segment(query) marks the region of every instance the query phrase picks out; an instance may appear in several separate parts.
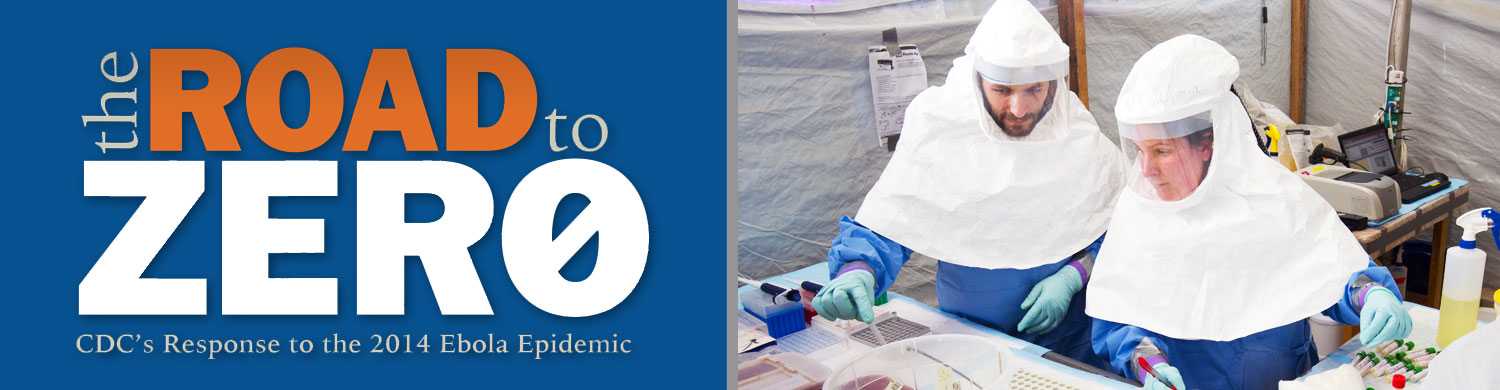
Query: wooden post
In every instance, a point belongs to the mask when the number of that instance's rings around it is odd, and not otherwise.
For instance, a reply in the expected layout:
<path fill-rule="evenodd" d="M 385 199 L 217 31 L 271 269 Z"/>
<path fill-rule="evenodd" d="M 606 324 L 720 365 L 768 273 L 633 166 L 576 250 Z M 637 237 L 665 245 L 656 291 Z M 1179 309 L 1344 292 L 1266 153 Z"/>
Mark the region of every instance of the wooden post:
<path fill-rule="evenodd" d="M 1450 231 L 1448 226 L 1455 225 L 1455 220 L 1450 216 L 1442 219 L 1433 225 L 1432 246 L 1429 270 L 1428 292 L 1426 305 L 1435 308 L 1440 308 L 1443 283 L 1446 265 L 1446 247 L 1448 243 Z"/>
<path fill-rule="evenodd" d="M 1086 54 L 1083 0 L 1057 0 L 1059 36 L 1071 48 L 1070 66 L 1069 89 L 1076 93 L 1086 108 L 1089 103 L 1087 84 Z"/>
<path fill-rule="evenodd" d="M 1294 122 L 1304 123 L 1305 105 L 1305 80 L 1306 44 L 1307 28 L 1306 30 L 1308 4 L 1307 0 L 1291 0 L 1289 5 L 1291 9 L 1290 61 L 1289 78 L 1289 115 Z"/>

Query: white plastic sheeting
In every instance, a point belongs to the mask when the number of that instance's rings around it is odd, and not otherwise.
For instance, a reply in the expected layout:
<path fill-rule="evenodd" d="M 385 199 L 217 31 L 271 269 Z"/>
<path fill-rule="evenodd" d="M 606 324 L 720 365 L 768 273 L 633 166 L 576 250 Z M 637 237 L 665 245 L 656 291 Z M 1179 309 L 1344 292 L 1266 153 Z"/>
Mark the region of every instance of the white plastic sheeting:
<path fill-rule="evenodd" d="M 737 158 L 739 273 L 756 278 L 787 272 L 825 259 L 829 241 L 836 233 L 838 216 L 854 215 L 864 196 L 877 180 L 891 153 L 880 146 L 875 130 L 866 52 L 868 46 L 881 44 L 881 30 L 895 26 L 902 42 L 918 44 L 929 71 L 929 83 L 941 82 L 953 59 L 957 58 L 988 4 L 916 1 L 841 14 L 821 15 L 775 14 L 741 11 L 737 42 Z M 935 265 L 931 259 L 917 259 L 905 268 L 895 290 L 933 302 L 932 285 Z"/>
<path fill-rule="evenodd" d="M 940 84 L 990 1 L 898 1 L 776 0 L 778 13 L 749 11 L 772 1 L 741 1 L 737 38 L 737 164 L 739 273 L 759 278 L 823 261 L 839 215 L 853 215 L 891 155 L 876 140 L 865 47 L 881 44 L 881 30 L 897 27 L 901 42 L 919 45 L 933 85 Z M 1500 151 L 1500 131 L 1493 130 L 1500 118 L 1500 75 L 1500 4 L 1451 1 L 1418 1 L 1412 19 L 1408 93 L 1409 126 L 1421 129 L 1410 144 L 1410 163 L 1472 181 L 1471 207 L 1500 205 Z M 1241 78 L 1264 103 L 1287 108 L 1289 17 L 1286 0 L 1269 0 L 1265 65 L 1261 60 L 1260 2 L 1243 0 L 1086 1 L 1085 9 L 1089 106 L 1102 129 L 1116 128 L 1112 111 L 1119 88 L 1134 61 L 1154 44 L 1187 32 L 1208 37 L 1227 47 L 1241 63 Z M 1383 99 L 1383 71 L 1390 10 L 1389 0 L 1360 0 L 1310 3 L 1307 91 L 1308 123 L 1358 128 L 1370 120 Z M 932 303 L 933 260 L 920 258 L 906 267 L 894 290 Z M 796 4 L 849 7 L 850 11 L 830 13 L 795 12 Z M 1500 285 L 1500 261 L 1490 261 L 1486 286 Z M 1049 0 L 1033 0 L 1055 24 L 1056 10 Z"/>
<path fill-rule="evenodd" d="M 1500 207 L 1500 54 L 1500 1 L 1414 1 L 1408 52 L 1406 124 L 1409 129 L 1408 164 L 1471 180 L 1470 199 L 1463 210 L 1481 207 Z M 1374 123 L 1374 116 L 1384 100 L 1384 74 L 1391 7 L 1390 0 L 1361 0 L 1330 2 L 1310 2 L 1308 23 L 1307 122 L 1315 124 L 1343 124 L 1345 129 L 1357 129 Z M 1478 245 L 1489 253 L 1484 284 L 1487 292 L 1500 285 L 1500 252 L 1489 242 Z M 1435 243 L 1434 252 L 1456 244 L 1458 228 L 1454 227 L 1450 243 Z"/>

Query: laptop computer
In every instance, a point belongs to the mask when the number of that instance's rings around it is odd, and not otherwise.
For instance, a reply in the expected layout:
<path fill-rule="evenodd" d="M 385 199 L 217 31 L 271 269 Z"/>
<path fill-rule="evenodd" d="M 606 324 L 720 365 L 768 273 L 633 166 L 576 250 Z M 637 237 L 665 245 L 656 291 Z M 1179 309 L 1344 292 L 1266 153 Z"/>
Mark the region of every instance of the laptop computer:
<path fill-rule="evenodd" d="M 1398 170 L 1393 149 L 1383 126 L 1377 124 L 1337 136 L 1341 150 L 1355 168 L 1391 177 L 1395 181 L 1400 190 L 1403 203 L 1410 203 L 1444 189 L 1450 185 L 1448 177 L 1441 173 L 1431 173 L 1423 175 L 1409 174 Z"/>

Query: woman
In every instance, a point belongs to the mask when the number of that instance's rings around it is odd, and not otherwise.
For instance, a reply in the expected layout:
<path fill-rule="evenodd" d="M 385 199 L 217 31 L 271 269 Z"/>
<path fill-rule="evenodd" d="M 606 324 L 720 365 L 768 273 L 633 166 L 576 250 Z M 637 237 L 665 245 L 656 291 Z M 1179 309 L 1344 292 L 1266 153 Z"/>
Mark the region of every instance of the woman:
<path fill-rule="evenodd" d="M 1121 143 L 1132 173 L 1118 201 L 1087 292 L 1087 313 L 1096 319 L 1093 329 L 1094 349 L 1108 359 L 1111 368 L 1143 381 L 1149 388 L 1269 389 L 1303 374 L 1314 364 L 1317 354 L 1306 318 L 1321 312 L 1343 323 L 1361 325 L 1360 341 L 1368 345 L 1406 336 L 1412 325 L 1388 270 L 1375 266 L 1329 205 L 1299 179 L 1258 151 L 1246 111 L 1229 89 L 1240 69 L 1234 57 L 1220 45 L 1199 36 L 1183 35 L 1156 46 L 1139 59 L 1124 83 L 1116 108 Z M 1141 361 L 1162 379 L 1149 375 Z"/>

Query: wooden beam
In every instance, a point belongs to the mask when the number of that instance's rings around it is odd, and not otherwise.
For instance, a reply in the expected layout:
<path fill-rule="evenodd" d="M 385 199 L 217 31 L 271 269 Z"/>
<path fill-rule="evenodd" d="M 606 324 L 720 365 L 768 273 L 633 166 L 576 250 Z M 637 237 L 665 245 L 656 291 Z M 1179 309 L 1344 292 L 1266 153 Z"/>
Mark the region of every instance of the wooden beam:
<path fill-rule="evenodd" d="M 1076 93 L 1086 107 L 1089 103 L 1087 81 L 1085 33 L 1083 5 L 1084 0 L 1057 0 L 1059 34 L 1060 38 L 1071 48 L 1070 66 L 1069 89 Z"/>
<path fill-rule="evenodd" d="M 1428 291 L 1426 305 L 1435 308 L 1440 308 L 1444 276 L 1446 271 L 1446 250 L 1438 249 L 1448 245 L 1450 231 L 1448 226 L 1456 224 L 1450 212 L 1449 217 L 1440 220 L 1433 225 L 1432 244 L 1433 249 L 1430 257 Z"/>
<path fill-rule="evenodd" d="M 1306 60 L 1307 14 L 1308 0 L 1292 0 L 1289 5 L 1291 9 L 1290 64 L 1289 75 L 1289 115 L 1296 123 L 1304 123 L 1305 106 Z"/>

